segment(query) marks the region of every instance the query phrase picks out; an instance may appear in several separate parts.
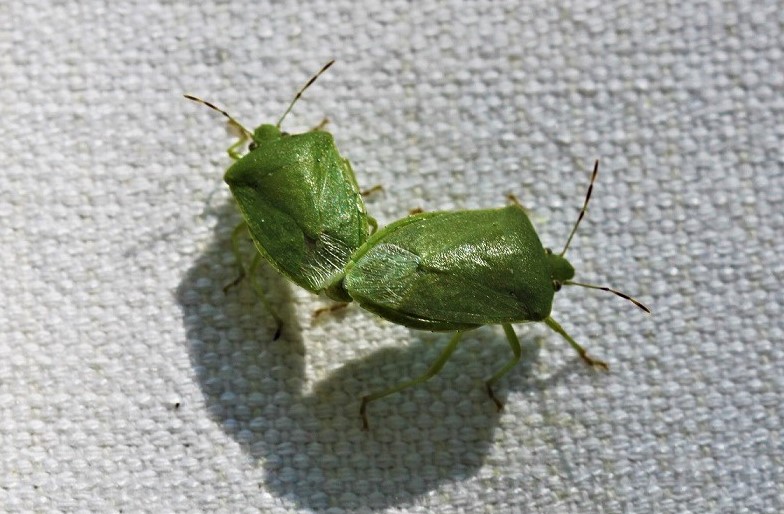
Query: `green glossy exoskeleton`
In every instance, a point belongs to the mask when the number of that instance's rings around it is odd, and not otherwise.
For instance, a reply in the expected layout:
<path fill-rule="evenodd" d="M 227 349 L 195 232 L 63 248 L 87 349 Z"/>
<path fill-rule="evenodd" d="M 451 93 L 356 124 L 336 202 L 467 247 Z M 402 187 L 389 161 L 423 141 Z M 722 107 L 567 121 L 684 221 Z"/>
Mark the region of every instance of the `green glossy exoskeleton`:
<path fill-rule="evenodd" d="M 281 123 L 303 93 L 335 61 L 330 61 L 302 87 L 276 124 L 262 124 L 251 133 L 225 111 L 210 103 L 190 95 L 184 96 L 222 113 L 240 132 L 240 138 L 227 152 L 236 161 L 225 173 L 224 180 L 228 184 L 241 212 L 243 221 L 233 233 L 232 242 L 239 272 L 238 283 L 246 273 L 239 250 L 239 239 L 247 229 L 258 252 L 248 270 L 251 277 L 263 257 L 291 281 L 315 294 L 321 292 L 334 276 L 342 272 L 352 253 L 362 245 L 376 225 L 375 221 L 367 216 L 363 199 L 350 163 L 340 155 L 331 134 L 321 129 L 324 123 L 307 133 L 291 134 L 281 131 Z M 254 281 L 263 303 L 278 322 L 277 339 L 281 324 L 279 317 L 267 302 L 263 293 Z M 240 149 L 249 141 L 248 152 L 241 156 Z"/>
<path fill-rule="evenodd" d="M 426 373 L 419 377 L 391 388 L 363 397 L 360 411 L 367 429 L 366 408 L 368 403 L 425 381 L 438 373 L 456 347 L 463 332 L 485 325 L 501 324 L 514 356 L 486 382 L 487 391 L 499 409 L 503 406 L 493 393 L 493 385 L 516 365 L 522 355 L 521 346 L 511 323 L 543 322 L 566 339 L 587 363 L 604 368 L 607 364 L 589 357 L 586 352 L 551 316 L 554 295 L 564 285 L 576 285 L 607 290 L 630 300 L 644 310 L 649 310 L 635 300 L 615 290 L 571 281 L 576 271 L 564 255 L 586 209 L 598 168 L 597 160 L 583 207 L 562 252 L 556 255 L 543 246 L 523 208 L 518 204 L 499 209 L 419 213 L 400 220 L 380 230 L 355 252 L 342 275 L 332 282 L 333 296 L 344 294 L 365 308 L 388 320 L 415 329 L 456 332 L 441 355 Z"/>

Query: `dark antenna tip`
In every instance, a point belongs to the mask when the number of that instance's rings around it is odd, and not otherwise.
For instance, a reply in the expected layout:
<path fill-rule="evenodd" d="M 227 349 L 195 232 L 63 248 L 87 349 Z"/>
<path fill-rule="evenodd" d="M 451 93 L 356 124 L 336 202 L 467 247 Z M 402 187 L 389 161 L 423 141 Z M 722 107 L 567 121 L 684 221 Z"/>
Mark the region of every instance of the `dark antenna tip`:
<path fill-rule="evenodd" d="M 594 166 L 588 190 L 581 210 L 577 221 L 574 226 L 560 255 L 563 256 L 566 252 L 578 227 L 586 212 L 589 201 L 591 196 L 594 183 L 598 172 L 599 160 L 597 159 Z"/>
<path fill-rule="evenodd" d="M 611 288 L 603 286 L 599 286 L 588 284 L 570 281 L 565 281 L 562 285 L 571 285 L 600 290 L 612 293 L 631 302 L 639 308 L 649 314 L 651 314 L 650 309 L 643 304 L 637 300 L 626 294 Z"/>
<path fill-rule="evenodd" d="M 247 129 L 223 109 L 207 101 L 195 96 L 188 94 L 182 95 L 187 99 L 204 105 L 211 109 L 216 111 L 220 113 L 226 117 L 231 123 L 238 127 L 245 137 L 253 141 L 253 133 Z"/>
<path fill-rule="evenodd" d="M 277 127 L 279 128 L 284 118 L 289 114 L 292 109 L 294 105 L 300 98 L 304 92 L 306 90 L 328 69 L 335 63 L 334 59 L 328 62 L 315 74 L 311 77 L 308 81 L 297 93 L 294 98 L 276 124 Z"/>

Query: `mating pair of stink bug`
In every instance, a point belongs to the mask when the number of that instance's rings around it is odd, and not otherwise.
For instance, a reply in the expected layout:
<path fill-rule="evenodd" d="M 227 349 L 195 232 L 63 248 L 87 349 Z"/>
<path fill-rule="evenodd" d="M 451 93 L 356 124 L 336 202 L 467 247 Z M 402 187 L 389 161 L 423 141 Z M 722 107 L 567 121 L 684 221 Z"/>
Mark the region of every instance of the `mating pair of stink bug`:
<path fill-rule="evenodd" d="M 643 304 L 613 289 L 572 281 L 575 270 L 564 256 L 585 213 L 598 170 L 597 160 L 583 207 L 562 251 L 557 254 L 543 247 L 524 209 L 518 203 L 497 209 L 415 213 L 378 230 L 375 220 L 368 215 L 350 162 L 340 155 L 330 134 L 322 130 L 323 124 L 306 133 L 293 135 L 280 131 L 280 124 L 302 94 L 334 61 L 328 63 L 302 87 L 277 123 L 260 125 L 254 132 L 247 130 L 225 111 L 197 97 L 185 96 L 222 113 L 240 132 L 240 140 L 229 148 L 229 154 L 236 162 L 224 174 L 244 220 L 234 231 L 232 241 L 241 279 L 245 274 L 237 241 L 247 229 L 258 251 L 248 271 L 251 276 L 263 257 L 290 280 L 313 293 L 322 293 L 339 302 L 357 302 L 360 306 L 388 320 L 411 328 L 455 333 L 428 372 L 416 378 L 363 397 L 360 409 L 364 428 L 368 427 L 366 408 L 370 402 L 421 383 L 438 373 L 455 349 L 463 333 L 484 325 L 501 324 L 514 356 L 486 381 L 486 391 L 499 409 L 503 406 L 493 393 L 493 385 L 519 362 L 523 350 L 511 324 L 541 321 L 568 341 L 586 363 L 606 369 L 606 363 L 592 358 L 551 316 L 553 296 L 564 284 L 604 290 L 622 296 L 649 313 Z M 280 319 L 259 290 L 262 301 L 278 322 L 276 337 L 280 334 Z M 241 155 L 239 149 L 249 141 L 248 153 Z"/>

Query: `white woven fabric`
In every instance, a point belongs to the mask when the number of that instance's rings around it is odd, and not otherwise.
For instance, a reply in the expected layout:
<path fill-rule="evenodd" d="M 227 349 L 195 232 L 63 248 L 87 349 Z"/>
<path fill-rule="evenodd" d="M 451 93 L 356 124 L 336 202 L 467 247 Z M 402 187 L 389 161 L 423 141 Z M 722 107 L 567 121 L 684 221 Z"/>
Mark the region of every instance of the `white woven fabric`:
<path fill-rule="evenodd" d="M 783 405 L 784 122 L 783 7 L 780 1 L 642 1 L 372 2 L 360 9 L 357 2 L 76 2 L 16 0 L 0 7 L 2 179 L 0 183 L 0 511 L 307 512 L 780 512 L 784 510 Z M 329 304 L 266 270 L 261 279 L 286 322 L 282 339 L 271 342 L 273 324 L 246 283 L 225 294 L 221 292 L 234 273 L 228 237 L 239 217 L 221 180 L 231 139 L 220 115 L 181 98 L 186 91 L 219 103 L 247 125 L 275 121 L 304 80 L 332 57 L 338 63 L 309 90 L 283 125 L 290 131 L 303 131 L 327 117 L 341 153 L 351 160 L 362 188 L 382 183 L 384 191 L 367 199 L 368 210 L 384 225 L 419 207 L 429 210 L 502 206 L 511 192 L 528 207 L 544 243 L 560 249 L 579 211 L 594 158 L 603 160 L 591 207 L 568 253 L 582 281 L 616 286 L 650 305 L 652 317 L 606 293 L 568 287 L 556 296 L 553 316 L 594 355 L 610 363 L 609 374 L 588 370 L 560 337 L 541 326 L 517 326 L 527 357 L 497 388 L 507 407 L 497 414 L 481 383 L 511 355 L 497 326 L 471 332 L 441 374 L 427 384 L 370 405 L 371 432 L 360 431 L 359 396 L 424 372 L 449 338 L 394 326 L 354 307 L 312 323 L 312 310 Z"/>

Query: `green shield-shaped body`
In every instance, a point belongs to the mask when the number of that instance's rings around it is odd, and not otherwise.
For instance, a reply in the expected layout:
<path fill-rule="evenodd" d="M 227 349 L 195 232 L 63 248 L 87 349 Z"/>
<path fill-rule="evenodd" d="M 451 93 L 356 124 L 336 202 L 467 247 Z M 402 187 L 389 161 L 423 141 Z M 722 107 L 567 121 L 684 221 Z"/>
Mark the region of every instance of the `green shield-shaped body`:
<path fill-rule="evenodd" d="M 517 205 L 500 209 L 426 213 L 410 216 L 386 227 L 375 234 L 354 255 L 346 270 L 341 287 L 363 307 L 394 322 L 414 328 L 438 331 L 469 329 L 483 325 L 544 320 L 550 313 L 555 290 L 546 252 L 523 209 Z"/>
<path fill-rule="evenodd" d="M 276 138 L 260 141 L 257 147 L 229 168 L 224 177 L 237 202 L 255 245 L 274 267 L 298 285 L 313 292 L 320 292 L 329 279 L 343 270 L 353 252 L 366 241 L 368 233 L 368 224 L 364 204 L 349 162 L 341 157 L 329 132 L 313 131 L 295 135 L 283 134 Z"/>

